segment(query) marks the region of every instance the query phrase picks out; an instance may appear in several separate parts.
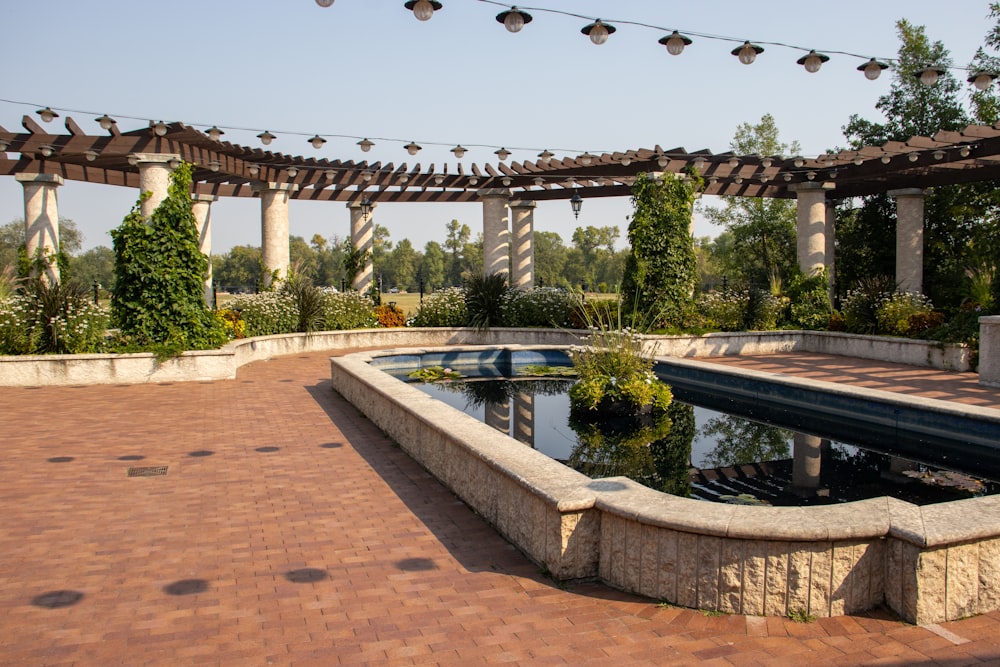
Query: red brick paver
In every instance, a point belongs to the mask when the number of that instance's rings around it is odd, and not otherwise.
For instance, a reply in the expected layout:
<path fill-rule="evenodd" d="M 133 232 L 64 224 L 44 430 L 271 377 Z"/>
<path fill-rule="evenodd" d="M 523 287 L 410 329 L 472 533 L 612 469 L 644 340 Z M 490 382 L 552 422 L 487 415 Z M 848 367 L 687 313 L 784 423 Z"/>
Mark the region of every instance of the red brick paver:
<path fill-rule="evenodd" d="M 501 662 L 526 665 L 922 665 L 1000 664 L 1000 612 L 940 626 L 967 642 L 957 644 L 930 630 L 902 624 L 880 613 L 813 623 L 806 633 L 787 620 L 704 615 L 696 611 L 663 606 L 592 583 L 559 588 L 330 389 L 327 353 L 252 363 L 234 381 L 128 386 L 0 389 L 3 455 L 0 464 L 0 665 L 464 665 Z M 167 466 L 166 476 L 128 477 L 129 467 Z"/>

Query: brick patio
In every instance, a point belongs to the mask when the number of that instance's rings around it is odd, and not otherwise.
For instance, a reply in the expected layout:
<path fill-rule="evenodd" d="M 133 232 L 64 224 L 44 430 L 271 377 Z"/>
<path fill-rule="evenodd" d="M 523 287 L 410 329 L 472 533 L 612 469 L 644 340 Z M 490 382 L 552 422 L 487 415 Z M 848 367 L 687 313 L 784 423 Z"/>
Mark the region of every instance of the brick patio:
<path fill-rule="evenodd" d="M 7 665 L 250 665 L 469 664 L 746 665 L 933 665 L 1000 664 L 1000 612 L 927 628 L 905 625 L 880 612 L 802 624 L 779 618 L 704 615 L 697 611 L 667 607 L 591 583 L 558 588 L 329 388 L 328 352 L 251 364 L 233 381 L 147 385 L 0 389 L 4 455 L 0 463 L 0 663 Z M 921 379 L 882 375 L 908 369 L 852 360 L 787 356 L 727 361 L 780 372 L 825 373 L 838 381 L 879 383 L 883 390 Z M 930 387 L 908 388 L 994 407 L 1000 404 L 998 392 L 967 385 L 968 376 L 945 374 Z M 165 475 L 129 477 L 128 468 L 167 467 Z"/>

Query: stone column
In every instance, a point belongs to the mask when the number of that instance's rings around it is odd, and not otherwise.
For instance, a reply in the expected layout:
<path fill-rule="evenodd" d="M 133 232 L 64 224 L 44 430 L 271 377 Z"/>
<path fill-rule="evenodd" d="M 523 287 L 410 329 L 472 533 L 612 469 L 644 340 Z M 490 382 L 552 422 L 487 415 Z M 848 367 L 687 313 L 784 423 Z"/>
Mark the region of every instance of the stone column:
<path fill-rule="evenodd" d="M 484 275 L 509 272 L 509 234 L 507 206 L 511 194 L 509 189 L 504 188 L 480 190 L 479 195 L 483 202 L 483 241 Z"/>
<path fill-rule="evenodd" d="M 193 196 L 192 209 L 199 235 L 199 249 L 209 259 L 208 268 L 204 282 L 204 301 L 210 307 L 215 307 L 212 275 L 211 252 L 211 204 L 219 199 L 215 196 L 197 194 Z"/>
<path fill-rule="evenodd" d="M 822 456 L 822 439 L 815 436 L 795 432 L 793 442 L 793 464 L 792 491 L 804 495 L 813 495 L 819 487 L 820 483 Z"/>
<path fill-rule="evenodd" d="M 535 447 L 534 428 L 534 396 L 527 393 L 520 392 L 516 394 L 514 401 L 513 420 L 513 437 L 520 442 L 528 445 L 533 448 Z"/>
<path fill-rule="evenodd" d="M 512 236 L 513 240 L 512 260 L 513 268 L 510 283 L 512 287 L 523 290 L 531 289 L 534 285 L 533 215 L 534 210 L 537 206 L 536 202 L 528 200 L 519 200 L 510 203 Z"/>
<path fill-rule="evenodd" d="M 797 193 L 797 256 L 800 270 L 807 275 L 814 275 L 826 266 L 826 222 L 827 218 L 826 191 L 832 189 L 833 185 L 829 183 L 800 183 L 791 189 Z"/>
<path fill-rule="evenodd" d="M 825 264 L 828 275 L 831 303 L 835 296 L 835 248 L 836 208 L 833 202 L 827 201 L 826 206 L 825 233 Z"/>
<path fill-rule="evenodd" d="M 289 262 L 289 220 L 288 209 L 290 194 L 298 190 L 298 185 L 293 184 L 269 182 L 259 184 L 259 190 L 262 207 L 262 251 L 264 268 L 267 274 L 263 277 L 265 287 L 271 284 L 271 274 L 276 273 L 279 280 L 287 277 Z"/>
<path fill-rule="evenodd" d="M 373 260 L 372 256 L 374 224 L 372 218 L 372 212 L 378 204 L 373 203 L 367 217 L 363 214 L 360 202 L 349 202 L 346 207 L 350 210 L 351 245 L 356 249 L 366 253 L 366 259 L 362 269 L 354 278 L 351 284 L 351 288 L 365 295 L 371 288 L 374 280 Z"/>
<path fill-rule="evenodd" d="M 500 403 L 486 403 L 485 410 L 484 420 L 486 424 L 503 433 L 509 435 L 510 433 L 510 405 L 509 401 L 505 400 Z"/>
<path fill-rule="evenodd" d="M 994 387 L 1000 387 L 1000 315 L 993 316 L 983 316 L 979 318 L 980 334 L 978 373 L 978 382 L 982 385 Z"/>
<path fill-rule="evenodd" d="M 895 199 L 897 208 L 896 253 L 896 274 L 895 278 L 898 291 L 922 293 L 923 281 L 924 196 L 921 188 L 907 188 L 905 189 L 891 190 L 887 194 Z"/>
<path fill-rule="evenodd" d="M 44 270 L 41 279 L 49 285 L 59 282 L 60 274 L 56 256 L 59 250 L 59 223 L 57 193 L 57 188 L 64 183 L 64 179 L 58 175 L 21 173 L 15 175 L 16 180 L 22 184 L 24 197 L 26 253 L 30 261 L 34 261 L 40 252 Z M 36 275 L 37 268 L 32 267 L 32 276 Z"/>
<path fill-rule="evenodd" d="M 173 165 L 179 164 L 180 156 L 171 154 L 152 154 L 138 153 L 134 155 L 139 169 L 140 191 L 144 193 L 149 192 L 150 196 L 143 200 L 140 207 L 141 215 L 147 221 L 156 209 L 168 195 L 171 174 L 173 170 Z"/>

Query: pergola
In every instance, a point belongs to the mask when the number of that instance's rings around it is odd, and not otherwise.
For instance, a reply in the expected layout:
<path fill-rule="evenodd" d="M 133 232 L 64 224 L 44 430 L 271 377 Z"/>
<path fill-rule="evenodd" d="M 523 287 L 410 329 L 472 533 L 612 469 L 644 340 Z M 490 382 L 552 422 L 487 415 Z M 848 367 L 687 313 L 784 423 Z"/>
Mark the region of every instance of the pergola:
<path fill-rule="evenodd" d="M 895 196 L 898 208 L 897 279 L 902 289 L 920 291 L 922 284 L 923 189 L 935 186 L 1000 179 L 1000 126 L 970 125 L 963 130 L 812 157 L 745 155 L 655 147 L 559 159 L 545 152 L 535 161 L 429 167 L 308 158 L 283 154 L 222 141 L 214 131 L 203 132 L 179 123 L 150 123 L 148 127 L 121 133 L 114 121 L 105 117 L 106 134 L 87 135 L 72 118 L 65 118 L 66 133 L 53 134 L 26 115 L 22 121 L 25 132 L 15 133 L 0 127 L 0 175 L 15 176 L 24 186 L 28 250 L 58 247 L 57 187 L 67 180 L 130 187 L 153 193 L 142 208 L 147 217 L 166 195 L 170 169 L 181 161 L 195 164 L 192 198 L 206 253 L 210 248 L 210 203 L 221 197 L 259 197 L 262 203 L 262 247 L 266 269 L 284 274 L 288 267 L 288 200 L 344 201 L 351 211 L 351 236 L 354 247 L 369 250 L 372 240 L 372 209 L 380 203 L 483 202 L 484 271 L 506 271 L 512 258 L 511 284 L 523 288 L 533 285 L 533 210 L 538 200 L 627 196 L 638 173 L 682 173 L 692 166 L 705 178 L 701 194 L 798 199 L 798 259 L 805 272 L 832 266 L 834 228 L 831 201 L 883 192 Z M 365 291 L 373 279 L 371 265 L 356 278 L 353 287 Z"/>

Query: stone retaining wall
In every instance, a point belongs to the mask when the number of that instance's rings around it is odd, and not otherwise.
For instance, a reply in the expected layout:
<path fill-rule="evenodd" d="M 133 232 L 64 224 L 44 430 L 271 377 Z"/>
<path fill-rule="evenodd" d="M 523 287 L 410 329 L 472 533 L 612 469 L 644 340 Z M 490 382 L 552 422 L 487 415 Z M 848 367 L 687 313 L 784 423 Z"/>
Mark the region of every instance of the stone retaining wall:
<path fill-rule="evenodd" d="M 25 386 L 119 384 L 216 380 L 235 378 L 237 369 L 244 364 L 277 356 L 319 351 L 393 346 L 484 345 L 510 343 L 533 345 L 567 345 L 577 343 L 585 333 L 556 329 L 495 329 L 485 332 L 464 328 L 392 328 L 277 335 L 236 340 L 218 350 L 186 352 L 179 356 L 161 361 L 150 353 L 17 356 L 0 356 L 0 386 Z M 925 341 L 810 331 L 776 331 L 772 332 L 718 333 L 699 336 L 647 336 L 647 350 L 658 356 L 689 357 L 771 353 L 800 351 L 828 353 L 961 371 L 969 370 L 969 350 L 960 346 L 941 346 Z"/>
<path fill-rule="evenodd" d="M 936 623 L 1000 608 L 1000 497 L 994 496 L 921 507 L 886 497 L 839 505 L 795 508 L 733 506 L 668 496 L 623 478 L 590 479 L 371 366 L 370 360 L 386 354 L 419 355 L 419 349 L 356 354 L 330 359 L 333 387 L 532 559 L 561 579 L 595 578 L 622 589 L 676 604 L 731 613 L 780 616 L 795 613 L 829 616 L 858 612 L 885 603 L 911 623 Z M 520 346 L 504 346 L 518 353 Z"/>

